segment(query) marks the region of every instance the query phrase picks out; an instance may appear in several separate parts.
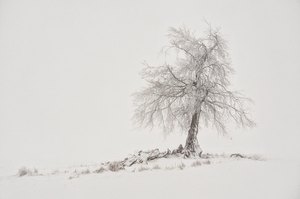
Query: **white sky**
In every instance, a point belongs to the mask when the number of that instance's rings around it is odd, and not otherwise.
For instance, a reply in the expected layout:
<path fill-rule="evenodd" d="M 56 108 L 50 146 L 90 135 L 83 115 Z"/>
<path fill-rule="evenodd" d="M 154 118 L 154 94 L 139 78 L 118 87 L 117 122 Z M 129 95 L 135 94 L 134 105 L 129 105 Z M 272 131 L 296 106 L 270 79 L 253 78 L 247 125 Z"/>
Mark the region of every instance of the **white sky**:
<path fill-rule="evenodd" d="M 203 20 L 207 20 L 215 27 L 220 27 L 223 34 L 228 41 L 233 65 L 236 71 L 234 79 L 235 88 L 241 90 L 255 101 L 252 111 L 253 117 L 257 124 L 256 128 L 250 130 L 232 129 L 229 137 L 219 137 L 214 130 L 204 129 L 200 131 L 199 140 L 205 152 L 231 150 L 283 155 L 299 155 L 300 91 L 300 0 L 254 1 L 173 1 L 151 1 L 141 0 L 135 1 L 39 0 L 0 0 L 0 164 L 24 165 L 71 164 L 107 160 L 121 157 L 135 150 L 162 147 L 174 148 L 185 141 L 185 135 L 174 134 L 166 137 L 155 131 L 150 133 L 146 130 L 135 130 L 130 119 L 133 112 L 131 94 L 142 86 L 142 81 L 138 74 L 142 67 L 142 63 L 145 59 L 150 63 L 156 63 L 159 59 L 159 53 L 162 47 L 167 44 L 166 34 L 169 26 L 177 27 L 183 25 L 200 32 L 205 30 Z"/>

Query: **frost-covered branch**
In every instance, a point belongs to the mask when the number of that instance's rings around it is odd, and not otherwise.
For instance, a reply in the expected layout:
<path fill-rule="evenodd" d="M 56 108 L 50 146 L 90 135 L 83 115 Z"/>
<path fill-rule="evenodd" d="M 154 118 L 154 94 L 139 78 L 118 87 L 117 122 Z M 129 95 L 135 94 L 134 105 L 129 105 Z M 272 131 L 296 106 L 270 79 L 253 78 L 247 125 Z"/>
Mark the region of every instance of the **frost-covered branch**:
<path fill-rule="evenodd" d="M 204 121 L 199 125 L 214 125 L 221 133 L 226 133 L 226 124 L 229 119 L 233 120 L 235 123 L 244 127 L 253 126 L 254 122 L 250 119 L 244 105 L 249 99 L 244 97 L 238 92 L 231 90 L 230 83 L 230 77 L 233 72 L 228 56 L 226 42 L 218 32 L 210 28 L 203 37 L 198 37 L 185 28 L 170 28 L 169 33 L 170 45 L 166 50 L 173 52 L 170 54 L 177 57 L 175 63 L 166 63 L 163 65 L 155 67 L 146 64 L 142 72 L 142 77 L 148 82 L 148 86 L 135 94 L 135 98 L 136 108 L 134 117 L 136 122 L 142 126 L 152 126 L 155 124 L 161 125 L 166 132 L 172 131 L 175 126 L 179 126 L 185 130 L 192 128 L 191 123 L 194 116 L 200 121 Z"/>

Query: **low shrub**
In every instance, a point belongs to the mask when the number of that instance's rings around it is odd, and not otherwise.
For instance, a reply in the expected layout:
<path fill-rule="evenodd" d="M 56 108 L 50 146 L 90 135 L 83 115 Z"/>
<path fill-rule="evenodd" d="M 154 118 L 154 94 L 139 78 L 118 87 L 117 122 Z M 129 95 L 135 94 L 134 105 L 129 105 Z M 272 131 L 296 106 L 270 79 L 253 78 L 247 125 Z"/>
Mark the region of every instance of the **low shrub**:
<path fill-rule="evenodd" d="M 108 169 L 113 172 L 116 172 L 120 170 L 123 170 L 124 168 L 123 164 L 122 164 L 119 162 L 112 162 L 110 163 L 109 164 Z"/>
<path fill-rule="evenodd" d="M 21 167 L 18 171 L 17 175 L 20 177 L 27 175 L 27 176 L 38 175 L 38 170 L 36 169 L 30 169 L 26 167 Z"/>

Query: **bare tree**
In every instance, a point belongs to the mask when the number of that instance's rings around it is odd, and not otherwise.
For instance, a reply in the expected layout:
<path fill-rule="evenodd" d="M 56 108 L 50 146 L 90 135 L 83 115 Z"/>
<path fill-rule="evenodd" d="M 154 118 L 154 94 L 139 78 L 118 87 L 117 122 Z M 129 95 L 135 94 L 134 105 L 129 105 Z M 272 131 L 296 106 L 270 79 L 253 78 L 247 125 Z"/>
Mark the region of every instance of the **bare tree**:
<path fill-rule="evenodd" d="M 245 108 L 244 102 L 251 100 L 244 97 L 241 93 L 231 90 L 229 78 L 233 71 L 230 65 L 226 42 L 220 35 L 218 31 L 209 28 L 203 37 L 198 37 L 186 28 L 170 28 L 168 36 L 170 40 L 170 45 L 166 50 L 168 54 L 175 55 L 175 59 L 174 63 L 165 63 L 162 65 L 154 67 L 145 63 L 145 67 L 142 71 L 142 78 L 148 82 L 147 87 L 134 94 L 136 108 L 134 116 L 135 122 L 144 127 L 156 125 L 162 126 L 165 132 L 170 132 L 177 126 L 188 132 L 185 146 L 183 151 L 186 156 L 201 156 L 202 150 L 199 145 L 197 137 L 199 124 L 207 126 L 211 124 L 221 133 L 226 133 L 226 125 L 229 119 L 233 119 L 237 125 L 245 127 L 254 125 L 253 121 L 249 118 Z"/>

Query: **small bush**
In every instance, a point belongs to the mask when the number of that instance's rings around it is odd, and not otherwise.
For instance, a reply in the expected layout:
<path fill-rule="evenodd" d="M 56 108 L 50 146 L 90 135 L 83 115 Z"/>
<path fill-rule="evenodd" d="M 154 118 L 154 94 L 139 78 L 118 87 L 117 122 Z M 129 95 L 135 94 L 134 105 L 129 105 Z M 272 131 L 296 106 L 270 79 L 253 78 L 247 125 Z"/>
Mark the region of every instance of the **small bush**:
<path fill-rule="evenodd" d="M 197 160 L 197 161 L 194 162 L 190 165 L 193 167 L 201 166 L 203 164 L 201 162 Z"/>
<path fill-rule="evenodd" d="M 28 175 L 29 171 L 26 167 L 23 167 L 19 169 L 18 172 L 18 176 L 21 177 L 27 175 Z"/>
<path fill-rule="evenodd" d="M 18 174 L 16 174 L 20 177 L 27 175 L 30 176 L 34 175 L 38 175 L 38 170 L 36 169 L 31 170 L 31 169 L 25 167 L 21 167 L 18 171 Z"/>
<path fill-rule="evenodd" d="M 109 164 L 108 169 L 113 172 L 116 172 L 125 168 L 124 167 L 120 162 L 113 162 Z"/>

